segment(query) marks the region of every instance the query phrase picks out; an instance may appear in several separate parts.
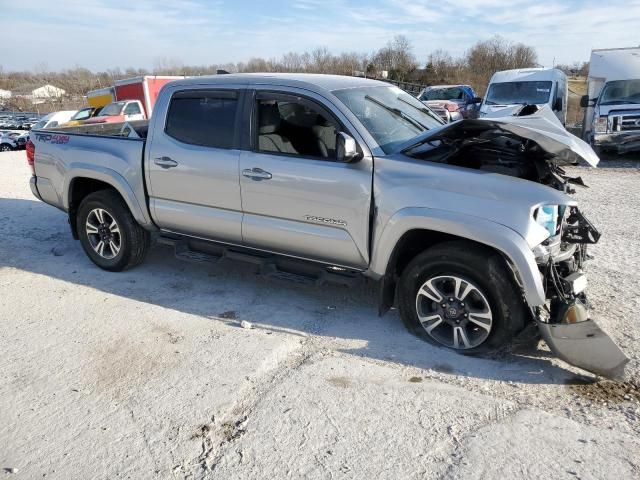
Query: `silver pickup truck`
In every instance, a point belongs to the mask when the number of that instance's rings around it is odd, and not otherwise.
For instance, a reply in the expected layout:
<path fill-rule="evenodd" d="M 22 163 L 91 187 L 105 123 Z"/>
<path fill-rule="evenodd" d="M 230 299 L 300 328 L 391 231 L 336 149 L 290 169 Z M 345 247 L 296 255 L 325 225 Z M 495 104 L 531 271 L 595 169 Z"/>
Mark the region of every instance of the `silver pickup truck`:
<path fill-rule="evenodd" d="M 604 376 L 620 377 L 628 359 L 589 316 L 584 269 L 588 244 L 598 242 L 599 235 L 568 194 L 583 182 L 567 176 L 560 165 L 583 160 L 595 166 L 599 160 L 588 145 L 564 131 L 553 116 L 542 111 L 530 116 L 523 111 L 501 119 L 464 120 L 446 125 L 419 100 L 389 84 L 360 78 L 323 75 L 255 74 L 191 78 L 170 83 L 161 90 L 150 122 L 34 131 L 35 159 L 31 188 L 36 197 L 68 213 L 71 232 L 97 267 L 117 272 L 140 264 L 154 241 L 174 244 L 179 257 L 204 260 L 226 257 L 254 261 L 264 271 L 293 278 L 348 282 L 362 275 L 379 283 L 379 310 L 382 314 L 395 304 L 408 329 L 430 342 L 468 354 L 482 354 L 501 348 L 515 337 L 540 333 L 553 351 L 567 362 Z"/>

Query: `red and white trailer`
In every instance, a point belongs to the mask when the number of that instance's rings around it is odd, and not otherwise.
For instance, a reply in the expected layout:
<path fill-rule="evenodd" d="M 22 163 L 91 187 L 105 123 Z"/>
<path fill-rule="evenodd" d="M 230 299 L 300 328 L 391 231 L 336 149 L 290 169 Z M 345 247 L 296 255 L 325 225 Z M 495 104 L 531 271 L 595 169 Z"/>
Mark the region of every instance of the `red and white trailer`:
<path fill-rule="evenodd" d="M 163 86 L 171 81 L 184 78 L 183 76 L 141 76 L 133 78 L 115 81 L 115 93 L 116 101 L 129 100 L 139 100 L 142 104 L 146 118 L 150 118 L 156 100 L 159 92 Z"/>

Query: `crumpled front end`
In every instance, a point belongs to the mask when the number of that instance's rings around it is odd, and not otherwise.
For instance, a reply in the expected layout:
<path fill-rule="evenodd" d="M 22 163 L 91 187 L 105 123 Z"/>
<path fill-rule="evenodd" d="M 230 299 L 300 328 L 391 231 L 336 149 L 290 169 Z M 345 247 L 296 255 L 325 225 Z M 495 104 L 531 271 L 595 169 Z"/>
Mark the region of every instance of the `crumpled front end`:
<path fill-rule="evenodd" d="M 621 376 L 628 360 L 616 345 L 595 323 L 589 312 L 589 304 L 586 296 L 587 278 L 585 272 L 588 245 L 598 242 L 600 234 L 567 195 L 574 193 L 576 188 L 586 187 L 581 177 L 570 177 L 563 167 L 584 162 L 595 168 L 600 159 L 588 144 L 568 132 L 549 108 L 527 105 L 501 111 L 501 117 L 459 121 L 428 132 L 400 147 L 401 152 L 409 157 L 523 179 L 549 187 L 536 192 L 523 186 L 520 190 L 511 192 L 513 202 L 524 199 L 524 190 L 530 190 L 531 209 L 528 218 L 517 216 L 523 223 L 508 218 L 508 212 L 496 206 L 494 214 L 501 217 L 490 219 L 508 226 L 523 236 L 532 250 L 538 270 L 531 273 L 540 275 L 544 297 L 539 289 L 537 298 L 529 303 L 542 334 L 552 351 L 559 357 L 571 364 L 600 375 L 612 378 Z M 494 183 L 492 194 L 498 197 L 501 186 Z M 560 196 L 553 194 L 550 189 L 562 192 Z M 468 209 L 483 205 L 480 201 Z M 477 215 L 492 215 L 482 212 Z"/>
<path fill-rule="evenodd" d="M 533 250 L 543 279 L 548 304 L 543 307 L 534 308 L 537 323 L 542 336 L 549 347 L 558 357 L 575 366 L 608 378 L 623 379 L 625 366 L 629 360 L 615 343 L 597 324 L 591 316 L 586 292 L 587 284 L 585 265 L 589 258 L 587 251 L 589 244 L 597 243 L 600 237 L 599 232 L 575 206 L 555 207 L 547 206 L 539 209 L 536 215 L 539 225 L 547 227 L 553 234 Z"/>

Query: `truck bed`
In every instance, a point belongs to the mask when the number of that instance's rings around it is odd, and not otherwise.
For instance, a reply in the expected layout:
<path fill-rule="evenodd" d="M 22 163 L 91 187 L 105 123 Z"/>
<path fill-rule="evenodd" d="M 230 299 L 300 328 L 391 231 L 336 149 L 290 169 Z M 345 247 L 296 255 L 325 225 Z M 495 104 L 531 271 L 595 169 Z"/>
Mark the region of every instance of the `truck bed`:
<path fill-rule="evenodd" d="M 149 223 L 150 219 L 147 211 L 142 164 L 147 132 L 147 121 L 117 123 L 77 126 L 31 131 L 31 139 L 34 144 L 34 163 L 35 175 L 32 179 L 32 189 L 35 195 L 42 200 L 65 211 L 69 210 L 69 204 L 76 178 L 88 178 L 113 186 L 124 199 L 138 222 L 143 225 Z"/>
<path fill-rule="evenodd" d="M 144 139 L 147 137 L 148 129 L 148 120 L 136 120 L 138 121 L 81 125 L 64 127 L 62 126 L 46 130 L 58 133 L 74 134 L 100 136 L 115 137 L 141 138 Z"/>

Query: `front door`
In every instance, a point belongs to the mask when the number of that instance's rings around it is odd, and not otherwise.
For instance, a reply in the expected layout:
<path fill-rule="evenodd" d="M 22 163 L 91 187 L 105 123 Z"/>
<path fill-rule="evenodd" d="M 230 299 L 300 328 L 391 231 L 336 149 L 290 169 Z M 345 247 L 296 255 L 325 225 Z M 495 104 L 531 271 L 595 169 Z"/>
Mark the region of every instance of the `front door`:
<path fill-rule="evenodd" d="M 242 230 L 243 242 L 252 247 L 353 268 L 365 268 L 368 263 L 368 239 L 372 176 L 372 160 L 368 156 L 355 163 L 340 163 L 336 161 L 336 132 L 346 129 L 318 100 L 272 92 L 260 92 L 254 101 L 251 151 L 242 151 L 240 159 L 240 180 L 244 216 Z"/>
<path fill-rule="evenodd" d="M 214 90 L 189 89 L 173 92 L 168 105 L 157 106 L 156 115 L 167 116 L 164 127 L 157 121 L 150 138 L 146 162 L 150 209 L 156 223 L 160 228 L 179 233 L 234 243 L 241 243 L 241 225 L 242 217 L 238 169 L 240 153 L 237 148 L 238 98 L 238 92 L 234 90 Z"/>

